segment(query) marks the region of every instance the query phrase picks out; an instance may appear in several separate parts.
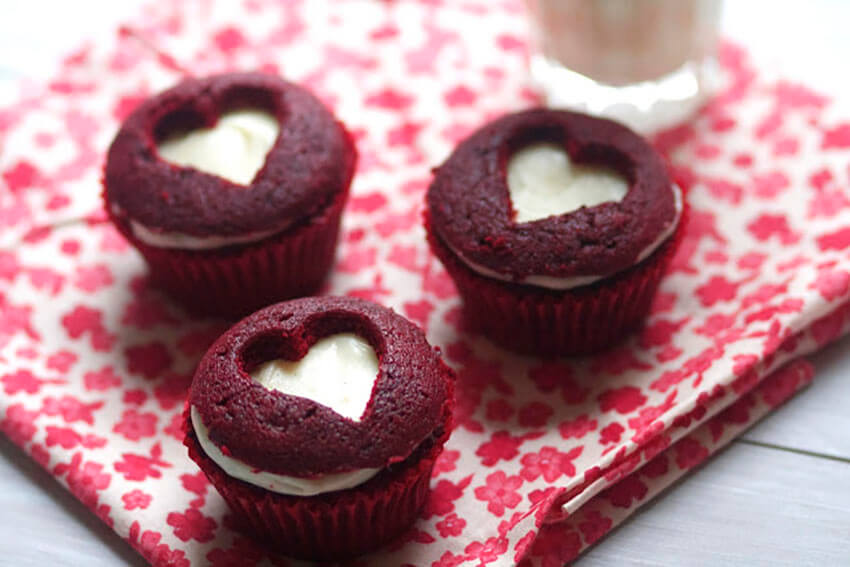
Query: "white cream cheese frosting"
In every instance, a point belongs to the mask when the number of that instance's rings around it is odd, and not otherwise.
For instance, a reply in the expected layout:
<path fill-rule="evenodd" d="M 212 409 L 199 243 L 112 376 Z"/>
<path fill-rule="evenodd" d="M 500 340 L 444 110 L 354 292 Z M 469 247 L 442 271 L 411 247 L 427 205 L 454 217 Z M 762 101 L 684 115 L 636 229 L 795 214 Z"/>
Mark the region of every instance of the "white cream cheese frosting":
<path fill-rule="evenodd" d="M 573 164 L 563 148 L 551 143 L 538 143 L 523 148 L 512 155 L 507 168 L 507 182 L 516 222 L 522 223 L 571 212 L 584 206 L 591 207 L 608 201 L 619 202 L 625 197 L 629 187 L 628 181 L 610 168 Z"/>
<path fill-rule="evenodd" d="M 239 460 L 224 454 L 209 438 L 209 432 L 203 423 L 196 409 L 193 405 L 190 411 L 193 430 L 204 453 L 209 457 L 230 476 L 259 487 L 276 493 L 300 496 L 309 496 L 355 487 L 365 482 L 377 474 L 380 469 L 374 468 L 359 469 L 343 473 L 327 474 L 311 478 L 294 477 L 259 470 Z"/>
<path fill-rule="evenodd" d="M 457 249 L 446 243 L 455 255 L 459 259 L 472 270 L 484 276 L 502 281 L 515 282 L 555 290 L 564 290 L 591 284 L 608 276 L 605 275 L 589 275 L 565 277 L 558 277 L 546 275 L 537 275 L 533 274 L 519 280 L 515 280 L 508 274 L 500 273 L 481 265 L 472 262 L 461 254 Z M 661 232 L 656 239 L 641 251 L 633 263 L 629 266 L 624 266 L 623 270 L 639 263 L 649 256 L 658 248 L 672 235 L 679 223 L 683 206 L 681 189 L 674 183 L 671 187 L 674 196 L 675 218 Z"/>
<path fill-rule="evenodd" d="M 275 117 L 263 111 L 244 109 L 223 113 L 213 128 L 204 128 L 169 137 L 158 144 L 157 150 L 161 158 L 173 164 L 192 168 L 221 177 L 239 185 L 249 185 L 265 163 L 267 155 L 278 137 L 279 125 Z M 134 236 L 146 244 L 159 248 L 173 248 L 191 250 L 207 250 L 259 241 L 287 229 L 289 222 L 283 222 L 275 230 L 255 232 L 233 236 L 210 236 L 200 237 L 182 233 L 162 231 L 145 225 L 131 218 L 129 224 Z M 123 215 L 121 208 L 113 204 L 112 212 L 119 216 Z"/>
<path fill-rule="evenodd" d="M 368 403 L 378 374 L 378 359 L 370 344 L 359 336 L 349 333 L 341 333 L 326 337 L 316 342 L 304 357 L 297 361 L 278 359 L 263 364 L 250 374 L 253 379 L 268 389 L 313 400 L 354 421 L 360 421 Z M 225 455 L 209 438 L 209 433 L 193 405 L 190 412 L 194 431 L 204 452 L 230 476 L 274 492 L 300 496 L 309 496 L 353 487 L 362 484 L 379 472 L 379 468 L 365 468 L 342 473 L 327 474 L 310 478 L 296 477 L 261 471 L 235 458 Z"/>
<path fill-rule="evenodd" d="M 223 113 L 212 128 L 203 128 L 169 137 L 158 144 L 157 149 L 161 158 L 176 165 L 193 168 L 203 172 L 219 176 L 239 185 L 249 185 L 259 170 L 263 167 L 268 153 L 279 135 L 279 124 L 275 117 L 266 112 L 255 110 L 244 109 Z"/>
<path fill-rule="evenodd" d="M 286 225 L 272 231 L 256 232 L 236 236 L 224 237 L 220 236 L 198 237 L 186 234 L 173 232 L 163 232 L 152 229 L 130 218 L 129 223 L 134 236 L 146 244 L 159 248 L 175 248 L 187 250 L 206 250 L 241 244 L 245 244 L 258 241 L 285 230 Z M 113 206 L 113 212 L 119 215 L 120 208 Z"/>
<path fill-rule="evenodd" d="M 342 333 L 326 337 L 316 342 L 304 357 L 297 361 L 278 359 L 264 363 L 252 373 L 252 378 L 267 388 L 291 395 L 307 398 L 330 408 L 339 414 L 354 421 L 360 421 L 372 394 L 372 390 L 378 374 L 378 359 L 370 344 L 362 338 L 352 333 Z"/>

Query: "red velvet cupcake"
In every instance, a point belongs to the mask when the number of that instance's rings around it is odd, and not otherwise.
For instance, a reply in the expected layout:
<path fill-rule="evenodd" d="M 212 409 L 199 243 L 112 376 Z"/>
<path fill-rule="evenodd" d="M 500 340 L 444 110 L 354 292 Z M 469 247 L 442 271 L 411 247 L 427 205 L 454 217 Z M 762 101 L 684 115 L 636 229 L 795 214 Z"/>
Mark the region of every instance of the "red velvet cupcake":
<path fill-rule="evenodd" d="M 547 355 L 583 354 L 604 349 L 620 340 L 644 319 L 658 285 L 683 231 L 683 203 L 680 189 L 672 182 L 662 159 L 643 138 L 613 121 L 562 111 L 535 109 L 503 117 L 478 130 L 460 144 L 436 173 L 427 193 L 426 229 L 432 250 L 444 264 L 463 298 L 465 318 L 470 325 L 505 347 L 522 352 Z"/>
<path fill-rule="evenodd" d="M 247 530 L 287 555 L 311 559 L 334 559 L 354 556 L 374 549 L 409 528 L 427 499 L 432 466 L 450 432 L 454 376 L 416 326 L 389 309 L 364 300 L 340 297 L 303 298 L 270 306 L 240 321 L 213 344 L 196 369 L 187 404 L 185 428 L 190 457 L 199 465 Z"/>
<path fill-rule="evenodd" d="M 226 74 L 199 79 L 189 79 L 141 104 L 126 120 L 109 149 L 104 178 L 106 211 L 123 235 L 141 252 L 149 266 L 153 281 L 195 312 L 240 316 L 279 300 L 314 293 L 323 282 L 333 261 L 341 215 L 356 164 L 356 151 L 351 136 L 314 95 L 299 86 L 265 74 Z"/>

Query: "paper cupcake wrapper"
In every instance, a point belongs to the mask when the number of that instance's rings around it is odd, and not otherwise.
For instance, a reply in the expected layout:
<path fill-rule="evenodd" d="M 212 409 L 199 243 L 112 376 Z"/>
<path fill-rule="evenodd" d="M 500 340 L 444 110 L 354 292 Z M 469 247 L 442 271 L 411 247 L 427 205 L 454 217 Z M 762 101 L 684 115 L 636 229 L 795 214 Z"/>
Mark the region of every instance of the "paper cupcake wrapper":
<path fill-rule="evenodd" d="M 321 287 L 333 263 L 342 213 L 349 192 L 346 187 L 325 210 L 317 215 L 307 224 L 254 243 L 222 250 L 194 251 L 153 247 L 138 240 L 124 223 L 113 217 L 113 222 L 127 239 L 140 251 L 149 266 L 152 282 L 167 292 L 189 310 L 197 314 L 241 317 L 268 305 L 287 299 L 314 294 Z"/>
<path fill-rule="evenodd" d="M 464 321 L 467 327 L 481 333 L 505 348 L 523 353 L 549 356 L 562 355 L 581 355 L 603 350 L 617 343 L 638 326 L 648 313 L 655 292 L 684 234 L 688 215 L 686 204 L 674 235 L 646 259 L 622 273 L 593 284 L 563 291 L 547 290 L 487 278 L 470 269 L 434 234 L 427 216 L 425 221 L 429 244 L 453 280 L 463 300 Z"/>
<path fill-rule="evenodd" d="M 308 497 L 287 496 L 265 490 L 228 476 L 218 465 L 203 452 L 191 427 L 187 410 L 184 415 L 185 441 L 191 459 L 195 461 L 225 500 L 236 517 L 240 529 L 285 555 L 302 559 L 321 560 L 350 558 L 374 550 L 402 533 L 416 520 L 428 497 L 431 472 L 451 429 L 451 404 L 448 404 L 442 433 L 427 445 L 421 447 L 393 470 L 386 470 L 362 485 L 346 490 Z"/>

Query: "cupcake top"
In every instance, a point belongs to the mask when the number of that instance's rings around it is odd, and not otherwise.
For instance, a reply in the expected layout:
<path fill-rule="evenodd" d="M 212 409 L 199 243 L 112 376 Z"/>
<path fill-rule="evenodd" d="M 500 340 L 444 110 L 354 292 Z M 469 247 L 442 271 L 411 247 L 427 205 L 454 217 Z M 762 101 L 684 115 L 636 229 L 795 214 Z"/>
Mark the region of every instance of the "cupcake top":
<path fill-rule="evenodd" d="M 363 300 L 341 297 L 303 298 L 273 305 L 240 321 L 213 344 L 197 368 L 189 396 L 193 429 L 204 451 L 230 475 L 278 492 L 307 495 L 358 485 L 388 466 L 404 460 L 429 438 L 441 434 L 451 406 L 453 375 L 416 326 L 391 310 Z"/>
<path fill-rule="evenodd" d="M 254 241 L 306 222 L 349 186 L 357 155 L 350 135 L 323 104 L 306 89 L 267 74 L 234 73 L 186 80 L 141 104 L 125 121 L 109 149 L 105 170 L 105 199 L 114 217 L 129 227 L 137 238 L 153 246 L 193 249 L 212 248 Z"/>
<path fill-rule="evenodd" d="M 468 267 L 488 277 L 554 289 L 565 289 L 585 285 L 629 268 L 651 254 L 673 233 L 682 211 L 681 192 L 671 181 L 663 160 L 643 138 L 612 121 L 564 111 L 535 109 L 503 117 L 484 126 L 460 144 L 436 173 L 427 195 L 429 222 L 433 231 Z"/>

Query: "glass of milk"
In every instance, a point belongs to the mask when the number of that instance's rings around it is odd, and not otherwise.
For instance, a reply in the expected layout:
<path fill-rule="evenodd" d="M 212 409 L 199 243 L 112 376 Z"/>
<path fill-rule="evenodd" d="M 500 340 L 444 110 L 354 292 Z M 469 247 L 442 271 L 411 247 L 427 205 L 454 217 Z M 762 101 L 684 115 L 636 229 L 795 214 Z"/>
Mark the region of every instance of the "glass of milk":
<path fill-rule="evenodd" d="M 618 120 L 641 132 L 647 133 L 672 126 L 687 119 L 705 100 L 716 84 L 717 69 L 714 57 L 722 0 L 527 0 L 537 49 L 531 60 L 531 76 L 545 96 L 548 106 L 573 109 Z"/>

